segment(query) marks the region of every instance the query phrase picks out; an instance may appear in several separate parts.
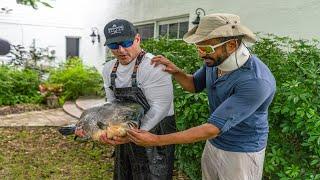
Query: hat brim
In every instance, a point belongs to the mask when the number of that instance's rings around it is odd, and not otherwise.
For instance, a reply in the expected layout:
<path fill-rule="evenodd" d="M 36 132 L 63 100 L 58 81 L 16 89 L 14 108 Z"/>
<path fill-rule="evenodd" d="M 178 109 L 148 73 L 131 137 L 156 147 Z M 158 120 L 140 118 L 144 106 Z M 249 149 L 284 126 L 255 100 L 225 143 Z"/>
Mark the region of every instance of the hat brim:
<path fill-rule="evenodd" d="M 237 25 L 232 24 L 228 24 L 215 29 L 205 36 L 203 35 L 196 34 L 197 26 L 192 29 L 185 34 L 183 38 L 184 41 L 188 43 L 196 43 L 210 39 L 225 37 L 241 36 L 245 36 L 243 38 L 246 42 L 250 42 L 253 43 L 256 41 L 256 37 L 254 33 L 249 29 L 246 27 L 242 25 L 237 24 Z"/>
<path fill-rule="evenodd" d="M 196 32 L 198 28 L 198 26 L 193 27 L 191 30 L 190 30 L 183 36 L 183 40 L 188 43 L 195 43 L 203 41 L 206 39 L 206 36 L 198 34 L 196 34 Z"/>
<path fill-rule="evenodd" d="M 107 39 L 104 45 L 105 46 L 108 44 L 119 42 L 125 41 L 128 40 L 132 40 L 132 41 L 136 38 L 134 37 L 133 37 L 129 36 L 131 37 L 127 36 L 118 36 L 120 37 L 115 37 Z"/>

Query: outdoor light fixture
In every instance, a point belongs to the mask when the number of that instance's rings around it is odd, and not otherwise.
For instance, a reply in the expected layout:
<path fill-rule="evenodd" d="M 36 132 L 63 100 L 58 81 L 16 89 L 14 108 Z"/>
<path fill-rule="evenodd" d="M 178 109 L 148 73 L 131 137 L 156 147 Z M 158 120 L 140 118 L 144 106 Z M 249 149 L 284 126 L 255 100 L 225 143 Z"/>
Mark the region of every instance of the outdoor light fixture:
<path fill-rule="evenodd" d="M 201 10 L 204 17 L 205 13 L 204 9 L 200 8 L 197 8 L 195 12 L 196 16 L 197 15 L 196 19 L 192 22 L 192 24 L 197 25 L 199 24 L 200 20 L 200 16 L 201 12 L 200 12 Z"/>
<path fill-rule="evenodd" d="M 100 35 L 98 29 L 99 28 L 93 27 L 92 28 L 92 34 L 90 35 L 92 44 L 96 43 L 95 42 L 96 36 L 97 38 L 98 43 L 100 43 Z"/>
<path fill-rule="evenodd" d="M 0 9 L 0 13 L 8 14 L 12 13 L 10 12 L 14 10 L 7 7 L 3 7 L 1 8 Z"/>

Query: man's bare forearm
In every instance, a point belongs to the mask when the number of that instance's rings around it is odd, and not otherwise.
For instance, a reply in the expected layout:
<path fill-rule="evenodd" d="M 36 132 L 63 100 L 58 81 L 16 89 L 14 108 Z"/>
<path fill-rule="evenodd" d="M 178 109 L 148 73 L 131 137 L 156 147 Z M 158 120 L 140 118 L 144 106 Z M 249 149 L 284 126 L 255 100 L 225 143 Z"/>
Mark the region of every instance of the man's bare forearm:
<path fill-rule="evenodd" d="M 192 143 L 204 140 L 210 139 L 215 137 L 219 134 L 220 130 L 215 126 L 211 124 L 207 123 L 202 125 L 188 129 L 187 130 L 175 133 L 163 135 L 159 135 L 158 138 L 158 145 L 162 145 L 179 144 L 185 144 Z"/>
<path fill-rule="evenodd" d="M 184 90 L 191 92 L 195 92 L 195 88 L 193 78 L 193 76 L 189 74 L 184 73 L 180 68 L 179 71 L 173 74 L 173 76 L 178 83 L 182 86 Z"/>

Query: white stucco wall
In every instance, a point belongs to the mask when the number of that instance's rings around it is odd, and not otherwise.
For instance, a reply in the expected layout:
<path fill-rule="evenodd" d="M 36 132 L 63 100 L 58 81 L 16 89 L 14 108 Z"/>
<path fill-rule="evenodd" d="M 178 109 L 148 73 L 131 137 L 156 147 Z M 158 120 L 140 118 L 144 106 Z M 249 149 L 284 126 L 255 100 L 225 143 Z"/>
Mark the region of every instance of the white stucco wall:
<path fill-rule="evenodd" d="M 96 41 L 94 45 L 92 45 L 90 35 L 92 32 L 91 27 L 97 27 L 102 38 L 103 38 L 103 26 L 102 19 L 105 19 L 100 15 L 109 10 L 108 10 L 107 1 L 101 0 L 56 0 L 49 3 L 55 8 L 51 8 L 40 6 L 38 10 L 35 10 L 28 6 L 19 5 L 15 3 L 15 0 L 0 0 L 0 8 L 5 7 L 12 9 L 12 10 L 9 14 L 1 13 L 0 16 L 0 37 L 7 39 L 13 44 L 20 44 L 29 47 L 35 38 L 37 48 L 38 47 L 45 47 L 49 46 L 56 50 L 56 63 L 58 63 L 65 60 L 66 54 L 66 37 L 79 37 L 80 41 L 79 54 L 86 64 L 97 67 L 97 69 L 101 71 L 105 55 L 105 49 L 103 45 L 104 39 L 99 45 Z"/>
<path fill-rule="evenodd" d="M 240 15 L 242 22 L 255 32 L 273 33 L 282 36 L 290 36 L 294 38 L 316 39 L 320 39 L 319 33 L 320 25 L 319 16 L 320 18 L 320 0 L 314 0 L 303 1 L 297 0 L 271 0 L 267 1 L 245 0 L 240 1 L 226 0 L 222 1 L 218 0 L 117 0 L 60 0 L 48 1 L 54 8 L 48 8 L 41 5 L 38 10 L 34 10 L 30 7 L 21 5 L 17 5 L 15 0 L 0 0 L 0 8 L 7 7 L 13 10 L 8 14 L 0 13 L 0 37 L 7 39 L 14 44 L 21 44 L 26 46 L 30 46 L 34 38 L 38 47 L 42 47 L 53 46 L 57 53 L 57 62 L 65 61 L 66 45 L 66 37 L 80 37 L 80 56 L 86 64 L 96 66 L 101 71 L 105 56 L 103 28 L 106 23 L 115 18 L 122 18 L 127 19 L 136 24 L 142 24 L 156 20 L 164 20 L 171 17 L 189 17 L 190 29 L 193 25 L 190 23 L 196 18 L 195 9 L 199 7 L 204 9 L 207 13 L 226 12 Z M 90 36 L 92 27 L 98 27 L 101 38 L 101 43 L 92 45 Z"/>
<path fill-rule="evenodd" d="M 242 22 L 249 27 L 255 32 L 273 33 L 282 36 L 289 36 L 295 38 L 299 38 L 310 39 L 315 38 L 320 39 L 320 19 L 320 0 L 314 0 L 303 1 L 299 0 L 270 0 L 266 1 L 248 0 L 243 0 L 239 1 L 229 0 L 166 0 L 110 0 L 108 2 L 117 4 L 115 9 L 112 13 L 105 15 L 110 17 L 125 18 L 135 23 L 148 20 L 174 16 L 178 16 L 184 14 L 189 14 L 189 22 L 193 21 L 196 17 L 195 13 L 195 9 L 199 7 L 204 9 L 207 14 L 212 13 L 222 12 L 238 14 L 241 18 Z"/>

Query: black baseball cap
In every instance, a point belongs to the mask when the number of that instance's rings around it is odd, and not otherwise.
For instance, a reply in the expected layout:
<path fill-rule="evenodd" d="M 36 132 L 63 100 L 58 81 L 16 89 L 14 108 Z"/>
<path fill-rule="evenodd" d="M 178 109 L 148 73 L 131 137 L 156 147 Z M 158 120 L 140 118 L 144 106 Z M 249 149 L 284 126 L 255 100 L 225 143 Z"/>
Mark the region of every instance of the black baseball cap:
<path fill-rule="evenodd" d="M 128 21 L 123 19 L 115 19 L 105 25 L 104 30 L 106 41 L 104 45 L 106 46 L 108 44 L 117 42 L 121 42 L 127 40 L 134 40 L 137 33 L 136 30 L 131 22 Z"/>

